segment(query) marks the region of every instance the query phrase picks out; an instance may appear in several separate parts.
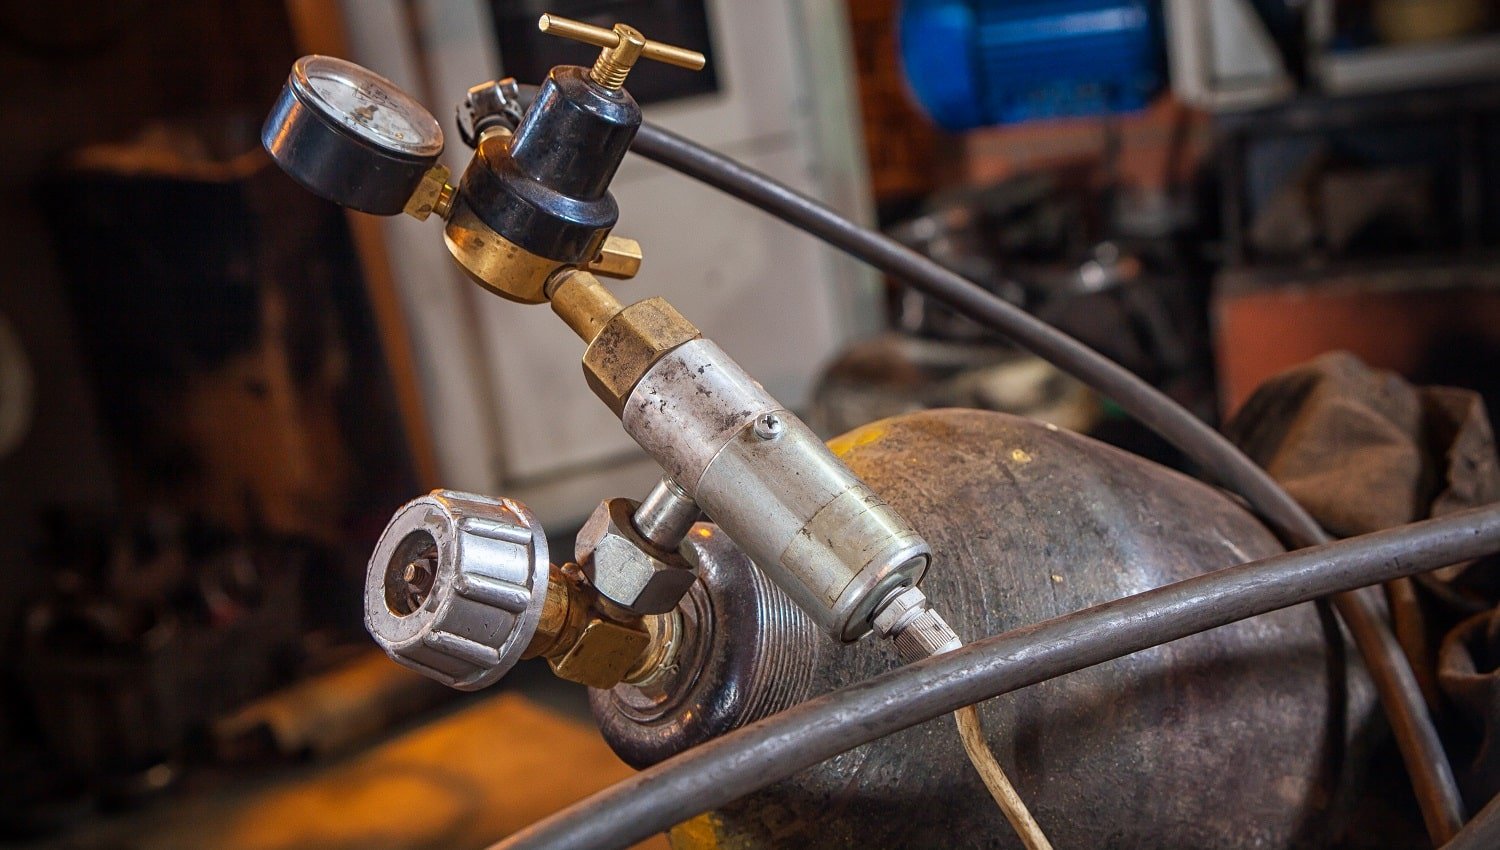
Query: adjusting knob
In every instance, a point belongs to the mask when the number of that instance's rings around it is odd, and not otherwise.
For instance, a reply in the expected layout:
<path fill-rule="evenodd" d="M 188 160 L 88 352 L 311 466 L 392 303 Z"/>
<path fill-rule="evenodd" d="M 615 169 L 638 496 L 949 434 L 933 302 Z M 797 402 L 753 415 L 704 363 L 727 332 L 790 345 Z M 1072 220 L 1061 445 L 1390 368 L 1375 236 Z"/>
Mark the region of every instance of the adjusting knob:
<path fill-rule="evenodd" d="M 544 531 L 528 508 L 515 501 L 449 491 L 437 491 L 409 502 L 397 511 L 378 542 L 367 569 L 365 592 L 365 621 L 368 632 L 394 661 L 463 691 L 480 689 L 498 680 L 515 665 L 535 634 L 546 596 L 549 564 Z"/>

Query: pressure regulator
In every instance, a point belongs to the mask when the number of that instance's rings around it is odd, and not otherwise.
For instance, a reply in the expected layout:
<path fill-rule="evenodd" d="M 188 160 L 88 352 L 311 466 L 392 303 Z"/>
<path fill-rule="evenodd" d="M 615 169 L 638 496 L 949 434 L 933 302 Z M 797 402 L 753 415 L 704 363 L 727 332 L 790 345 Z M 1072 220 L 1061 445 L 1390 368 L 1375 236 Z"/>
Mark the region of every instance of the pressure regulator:
<path fill-rule="evenodd" d="M 338 58 L 311 55 L 297 61 L 262 133 L 265 148 L 288 174 L 320 196 L 361 212 L 442 220 L 444 243 L 460 268 L 482 287 L 515 303 L 545 304 L 586 343 L 582 377 L 640 447 L 660 465 L 664 477 L 642 500 L 606 498 L 576 537 L 572 560 L 551 564 L 540 525 L 524 505 L 508 500 L 440 490 L 400 508 L 380 541 L 367 571 L 365 625 L 393 659 L 453 686 L 468 689 L 495 682 L 520 658 L 545 657 L 559 676 L 596 687 L 647 686 L 665 670 L 675 670 L 685 622 L 679 607 L 697 579 L 688 538 L 698 519 L 712 522 L 833 639 L 853 642 L 874 631 L 898 641 L 902 653 L 942 645 L 949 633 L 916 587 L 932 556 L 923 536 L 861 480 L 800 420 L 665 300 L 658 297 L 624 305 L 597 278 L 635 276 L 642 262 L 640 245 L 612 234 L 620 211 L 609 187 L 642 124 L 641 110 L 624 85 L 633 66 L 644 58 L 696 70 L 706 63 L 701 53 L 651 41 L 625 23 L 605 29 L 544 14 L 539 29 L 599 47 L 592 67 L 558 66 L 534 89 L 504 79 L 472 87 L 459 107 L 461 137 L 475 152 L 456 184 L 439 160 L 444 137 L 433 115 L 385 78 Z"/>

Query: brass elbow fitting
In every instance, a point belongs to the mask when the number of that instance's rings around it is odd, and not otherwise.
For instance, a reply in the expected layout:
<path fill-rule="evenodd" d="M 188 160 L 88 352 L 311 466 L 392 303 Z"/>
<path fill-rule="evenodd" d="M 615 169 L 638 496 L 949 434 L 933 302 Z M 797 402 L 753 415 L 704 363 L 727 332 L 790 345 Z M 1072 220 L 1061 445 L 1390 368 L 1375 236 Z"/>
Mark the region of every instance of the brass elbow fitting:
<path fill-rule="evenodd" d="M 676 630 L 669 625 L 650 621 L 676 618 L 675 612 L 643 618 L 617 608 L 599 597 L 575 564 L 551 567 L 545 600 L 536 632 L 521 658 L 545 657 L 556 676 L 594 688 L 608 689 L 622 682 L 637 682 L 650 678 L 660 667 L 670 664 Z"/>

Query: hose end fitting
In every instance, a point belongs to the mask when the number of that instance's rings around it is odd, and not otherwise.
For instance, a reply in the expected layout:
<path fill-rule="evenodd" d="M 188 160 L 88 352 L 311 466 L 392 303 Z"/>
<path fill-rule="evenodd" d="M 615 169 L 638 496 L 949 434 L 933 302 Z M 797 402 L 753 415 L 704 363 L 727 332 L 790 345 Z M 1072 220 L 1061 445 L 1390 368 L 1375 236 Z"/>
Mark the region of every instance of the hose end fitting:
<path fill-rule="evenodd" d="M 907 663 L 958 649 L 963 645 L 959 637 L 940 615 L 930 605 L 929 601 L 919 588 L 912 586 L 899 589 L 889 596 L 871 620 L 874 630 L 882 637 L 892 641 L 903 662 Z"/>

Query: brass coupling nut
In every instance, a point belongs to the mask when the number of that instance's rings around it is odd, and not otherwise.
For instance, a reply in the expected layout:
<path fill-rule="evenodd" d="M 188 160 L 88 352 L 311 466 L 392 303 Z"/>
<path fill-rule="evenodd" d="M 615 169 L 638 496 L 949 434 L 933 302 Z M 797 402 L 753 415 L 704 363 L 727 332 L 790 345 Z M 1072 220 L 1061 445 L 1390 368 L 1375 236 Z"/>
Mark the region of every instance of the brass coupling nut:
<path fill-rule="evenodd" d="M 565 270 L 552 278 L 546 287 L 554 312 L 589 344 L 583 359 L 586 380 L 597 396 L 618 416 L 636 385 L 660 358 L 681 345 L 702 336 L 698 329 L 662 298 L 653 298 L 623 307 L 593 274 L 580 270 Z"/>
<path fill-rule="evenodd" d="M 414 218 L 424 221 L 434 214 L 445 221 L 451 213 L 453 200 L 456 189 L 448 180 L 451 174 L 448 168 L 441 164 L 436 164 L 428 170 L 406 203 L 403 211 Z"/>

